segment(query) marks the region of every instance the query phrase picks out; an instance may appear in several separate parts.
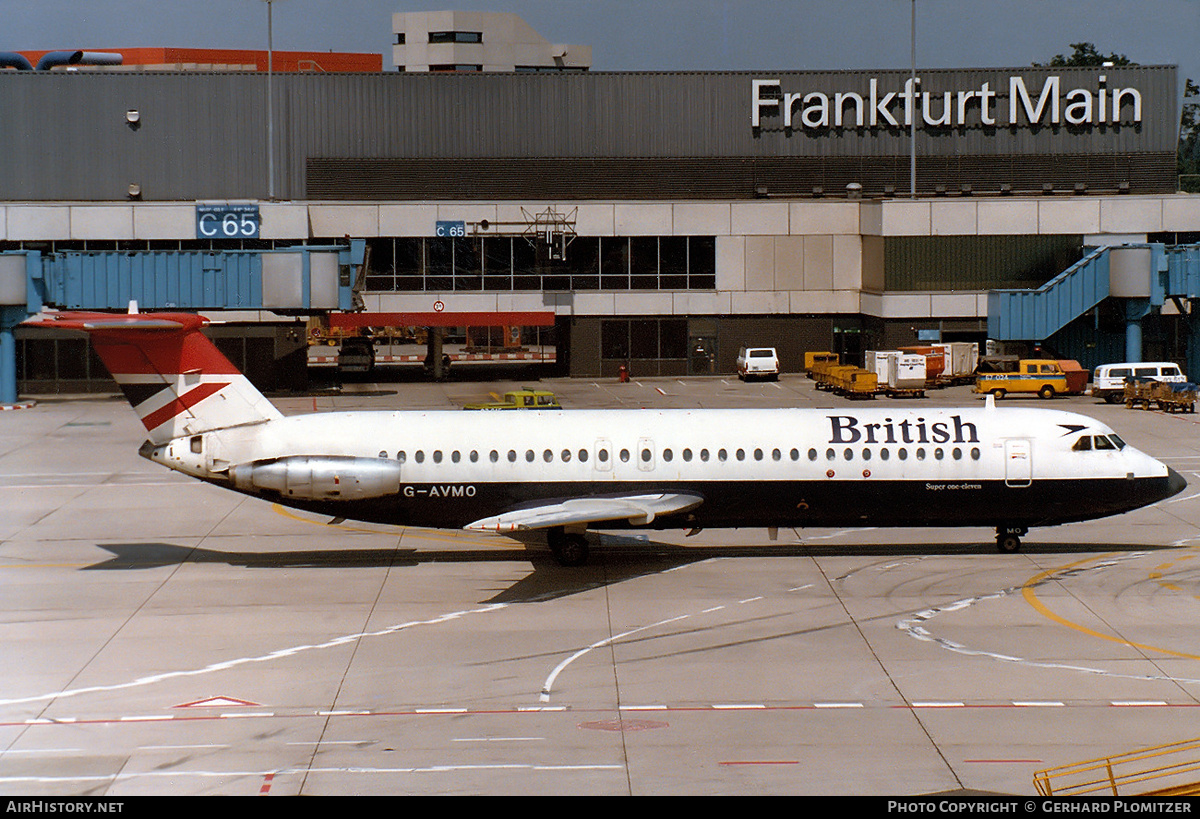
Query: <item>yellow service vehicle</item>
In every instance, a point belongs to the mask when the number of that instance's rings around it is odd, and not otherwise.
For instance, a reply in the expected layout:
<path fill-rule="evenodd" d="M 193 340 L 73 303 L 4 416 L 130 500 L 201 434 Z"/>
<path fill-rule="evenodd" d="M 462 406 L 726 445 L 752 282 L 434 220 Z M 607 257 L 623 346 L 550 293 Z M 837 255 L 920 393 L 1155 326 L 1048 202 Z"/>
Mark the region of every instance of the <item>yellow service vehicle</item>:
<path fill-rule="evenodd" d="M 990 394 L 999 399 L 1010 393 L 1035 393 L 1046 400 L 1058 394 L 1064 394 L 1069 391 L 1066 373 L 1056 360 L 1030 359 L 1019 360 L 1016 372 L 978 373 L 974 392 L 984 394 Z"/>
<path fill-rule="evenodd" d="M 525 388 L 506 392 L 502 398 L 492 392 L 493 402 L 464 405 L 463 410 L 507 410 L 530 409 L 562 409 L 561 405 L 552 391 Z"/>

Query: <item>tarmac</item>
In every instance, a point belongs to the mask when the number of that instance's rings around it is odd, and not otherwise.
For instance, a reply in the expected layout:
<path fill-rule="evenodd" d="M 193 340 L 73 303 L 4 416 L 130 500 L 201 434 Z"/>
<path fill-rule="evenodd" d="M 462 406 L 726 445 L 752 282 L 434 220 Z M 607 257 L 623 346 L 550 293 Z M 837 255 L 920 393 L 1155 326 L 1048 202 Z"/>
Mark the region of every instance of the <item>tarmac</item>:
<path fill-rule="evenodd" d="M 564 569 L 543 549 L 496 536 L 327 521 L 186 479 L 137 456 L 145 431 L 122 397 L 49 397 L 0 418 L 0 792 L 10 796 L 259 795 L 918 795 L 962 791 L 1031 796 L 1036 770 L 1196 737 L 1200 693 L 1200 638 L 1195 623 L 1200 587 L 1200 415 L 1128 409 L 1081 397 L 1004 399 L 1083 412 L 1112 425 L 1125 440 L 1181 471 L 1192 485 L 1168 501 L 1120 517 L 1029 532 L 1019 554 L 999 554 L 990 529 L 784 530 L 773 541 L 765 530 L 598 534 L 589 566 Z M 804 376 L 786 375 L 778 382 L 745 384 L 732 377 L 614 380 L 542 379 L 568 407 L 841 406 L 849 402 L 815 390 Z M 285 414 L 355 408 L 456 408 L 528 381 L 361 383 L 273 399 Z M 962 405 L 980 401 L 965 386 L 930 392 L 927 405 Z"/>

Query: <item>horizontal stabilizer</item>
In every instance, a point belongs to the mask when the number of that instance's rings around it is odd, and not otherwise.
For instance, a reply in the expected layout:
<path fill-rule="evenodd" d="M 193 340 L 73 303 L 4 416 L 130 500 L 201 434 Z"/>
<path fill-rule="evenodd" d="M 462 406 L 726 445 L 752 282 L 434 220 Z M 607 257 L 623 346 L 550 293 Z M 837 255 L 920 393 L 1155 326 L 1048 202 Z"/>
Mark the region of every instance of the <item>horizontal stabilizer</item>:
<path fill-rule="evenodd" d="M 627 521 L 633 525 L 649 525 L 656 517 L 687 511 L 699 506 L 703 501 L 702 496 L 686 493 L 656 493 L 574 498 L 516 509 L 470 523 L 464 529 L 503 533 L 560 526 L 577 525 L 615 521 Z"/>

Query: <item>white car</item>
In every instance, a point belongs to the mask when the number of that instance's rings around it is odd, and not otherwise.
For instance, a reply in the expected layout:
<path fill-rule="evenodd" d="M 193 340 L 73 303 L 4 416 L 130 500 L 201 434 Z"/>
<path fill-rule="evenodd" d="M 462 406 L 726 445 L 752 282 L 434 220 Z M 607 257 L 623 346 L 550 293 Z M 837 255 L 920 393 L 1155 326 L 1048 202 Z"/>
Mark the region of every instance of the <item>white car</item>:
<path fill-rule="evenodd" d="M 765 347 L 740 349 L 736 364 L 739 379 L 746 380 L 753 378 L 764 378 L 772 380 L 777 380 L 780 370 L 779 361 L 775 348 Z"/>

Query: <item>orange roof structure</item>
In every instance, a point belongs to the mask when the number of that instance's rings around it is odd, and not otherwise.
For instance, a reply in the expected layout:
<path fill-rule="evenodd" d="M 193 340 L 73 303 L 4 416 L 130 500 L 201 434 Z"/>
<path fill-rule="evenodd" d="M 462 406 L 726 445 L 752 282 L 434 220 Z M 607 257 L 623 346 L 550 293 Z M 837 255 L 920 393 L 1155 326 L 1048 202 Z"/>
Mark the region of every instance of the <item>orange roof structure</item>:
<path fill-rule="evenodd" d="M 107 69 L 174 70 L 234 70 L 267 71 L 268 51 L 261 50 L 187 48 L 137 47 L 124 48 L 82 49 L 87 52 L 120 53 L 124 59 L 121 66 L 102 66 Z M 382 71 L 382 55 L 377 53 L 360 53 L 309 51 L 287 51 L 275 50 L 271 53 L 273 70 L 279 72 L 354 72 L 377 73 Z M 20 51 L 33 64 L 51 50 Z"/>

